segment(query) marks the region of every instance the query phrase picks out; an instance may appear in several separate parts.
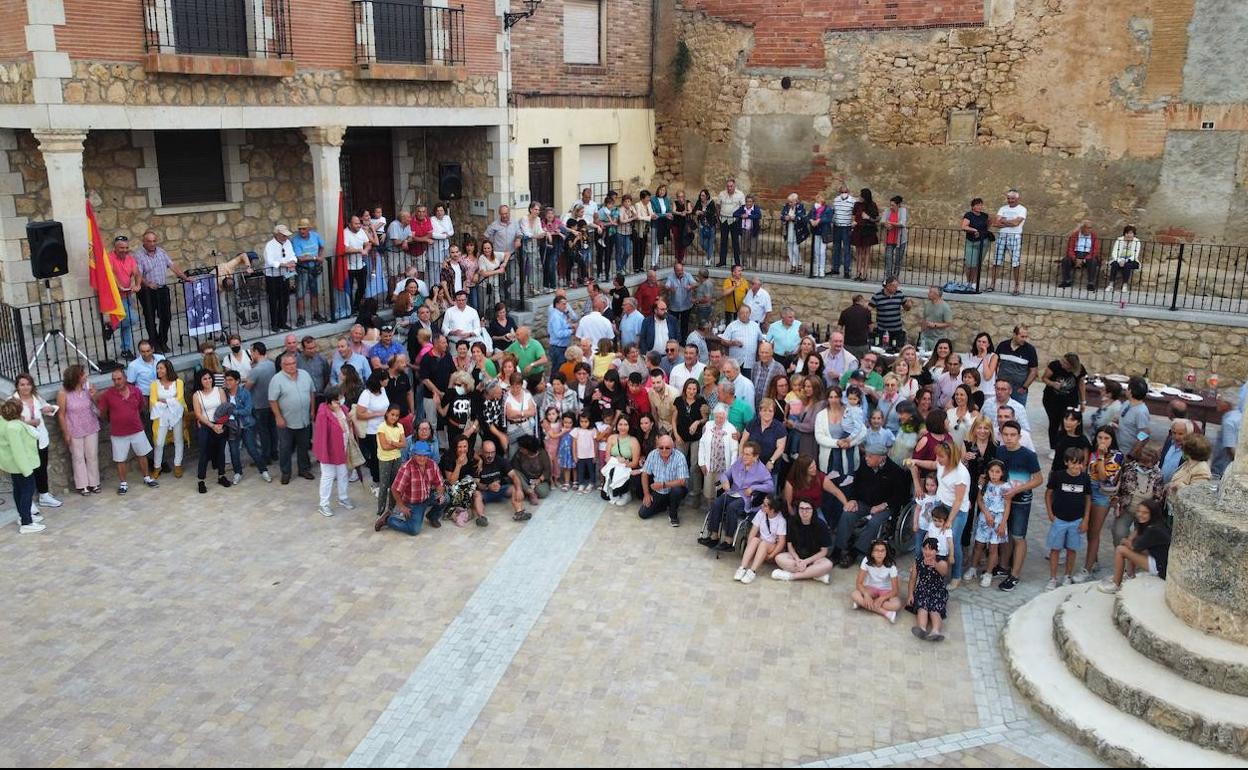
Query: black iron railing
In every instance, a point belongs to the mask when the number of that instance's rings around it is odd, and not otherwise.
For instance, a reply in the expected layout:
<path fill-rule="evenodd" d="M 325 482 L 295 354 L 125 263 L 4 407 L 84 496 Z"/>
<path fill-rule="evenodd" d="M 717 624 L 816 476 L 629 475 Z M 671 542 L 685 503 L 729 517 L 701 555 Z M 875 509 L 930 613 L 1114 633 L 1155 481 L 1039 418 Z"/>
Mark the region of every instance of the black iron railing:
<path fill-rule="evenodd" d="M 463 5 L 453 8 L 424 5 L 421 0 L 352 0 L 354 10 L 356 62 L 360 64 L 380 63 L 458 65 L 464 63 L 466 54 Z"/>
<path fill-rule="evenodd" d="M 293 54 L 290 25 L 289 0 L 142 0 L 145 50 L 152 53 L 272 58 L 291 58 Z"/>

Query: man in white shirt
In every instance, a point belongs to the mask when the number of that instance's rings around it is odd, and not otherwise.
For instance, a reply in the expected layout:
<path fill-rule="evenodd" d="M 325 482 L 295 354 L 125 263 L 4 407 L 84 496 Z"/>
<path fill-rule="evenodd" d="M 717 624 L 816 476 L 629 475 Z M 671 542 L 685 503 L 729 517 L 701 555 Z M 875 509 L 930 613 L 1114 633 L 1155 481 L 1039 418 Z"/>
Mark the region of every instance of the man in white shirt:
<path fill-rule="evenodd" d="M 271 328 L 275 331 L 292 329 L 288 322 L 288 311 L 290 288 L 289 281 L 294 278 L 297 260 L 291 240 L 292 232 L 285 224 L 278 224 L 274 229 L 272 238 L 264 246 L 264 264 L 266 292 Z"/>
<path fill-rule="evenodd" d="M 353 310 L 357 310 L 363 299 L 368 281 L 367 255 L 371 250 L 371 241 L 358 216 L 352 216 L 343 232 L 346 265 L 352 286 Z"/>
<path fill-rule="evenodd" d="M 1025 414 L 1025 410 L 1016 410 L 1009 406 L 1001 406 L 996 408 L 990 414 L 994 415 L 996 419 L 994 426 L 994 430 L 998 435 L 1000 434 L 1001 426 L 1010 421 L 1018 422 L 1017 418 L 1021 415 Z M 1020 434 L 1020 443 L 1023 447 L 1035 452 L 1036 450 L 1030 431 L 1024 427 Z M 981 413 L 989 413 L 981 411 Z"/>
<path fill-rule="evenodd" d="M 853 262 L 851 246 L 852 212 L 857 200 L 850 192 L 846 183 L 842 181 L 838 190 L 838 195 L 832 200 L 833 214 L 833 237 L 832 272 L 834 276 L 843 268 L 845 278 L 850 278 Z"/>
<path fill-rule="evenodd" d="M 390 223 L 387 229 L 386 237 L 390 251 L 395 253 L 405 251 L 408 247 L 412 239 L 411 218 L 410 212 L 402 209 L 395 220 Z"/>
<path fill-rule="evenodd" d="M 588 224 L 592 224 L 599 207 L 597 203 L 593 200 L 591 188 L 584 188 L 581 192 L 580 199 L 572 204 L 569 208 L 568 213 L 569 218 L 575 218 L 575 210 L 578 205 L 584 207 L 580 219 Z"/>
<path fill-rule="evenodd" d="M 720 235 L 719 258 L 717 266 L 722 267 L 726 266 L 727 249 L 730 241 L 732 246 L 734 265 L 740 265 L 740 230 L 736 225 L 735 212 L 745 205 L 745 194 L 736 188 L 735 179 L 729 178 L 726 183 L 726 189 L 717 196 L 716 203 L 720 220 Z"/>
<path fill-rule="evenodd" d="M 600 295 L 594 298 L 592 311 L 586 314 L 579 322 L 576 329 L 577 338 L 590 340 L 595 350 L 597 350 L 598 342 L 604 339 L 615 340 L 615 331 L 613 326 L 603 313 L 608 303 L 605 296 Z"/>
<path fill-rule="evenodd" d="M 846 371 L 853 371 L 859 368 L 857 358 L 844 347 L 844 334 L 838 331 L 831 334 L 829 340 L 829 348 L 821 354 L 824 362 L 824 377 L 829 382 L 839 382 Z"/>
<path fill-rule="evenodd" d="M 737 319 L 730 323 L 722 334 L 721 339 L 726 347 L 729 358 L 737 362 L 747 378 L 749 377 L 756 359 L 758 344 L 762 335 L 760 327 L 751 320 L 751 310 L 749 305 L 743 305 L 738 311 Z"/>
<path fill-rule="evenodd" d="M 768 315 L 772 312 L 773 307 L 769 292 L 762 286 L 761 279 L 754 277 L 751 282 L 750 288 L 743 303 L 751 308 L 751 319 L 762 328 L 766 328 Z"/>
<path fill-rule="evenodd" d="M 743 373 L 737 361 L 730 359 L 724 361 L 722 382 L 731 385 L 735 398 L 744 400 L 752 409 L 755 402 L 755 387 L 749 376 Z"/>
<path fill-rule="evenodd" d="M 1014 416 L 1010 418 L 1018 422 L 1025 435 L 1030 429 L 1029 421 L 1024 404 L 1012 398 L 1012 386 L 1007 380 L 996 380 L 993 393 L 987 397 L 981 410 L 982 414 L 992 417 L 996 417 L 999 408 L 1011 408 Z"/>
<path fill-rule="evenodd" d="M 484 334 L 479 316 L 476 310 L 468 305 L 468 292 L 461 290 L 454 295 L 455 305 L 445 311 L 442 321 L 442 331 L 452 343 L 464 340 L 471 342 L 481 341 L 486 344 L 487 349 L 493 346 L 490 337 Z"/>
<path fill-rule="evenodd" d="M 1016 296 L 1021 293 L 1021 237 L 1027 213 L 1026 208 L 1019 203 L 1020 195 L 1017 190 L 1011 189 L 1006 193 L 1006 205 L 1000 207 L 994 219 L 994 225 L 998 227 L 995 255 L 991 270 L 989 292 L 995 291 L 998 272 L 1003 263 L 1006 252 L 1010 252 L 1014 286 L 1012 294 Z"/>
<path fill-rule="evenodd" d="M 697 345 L 687 344 L 684 348 L 684 359 L 681 363 L 673 367 L 669 375 L 669 383 L 679 394 L 683 394 L 683 386 L 687 380 L 692 379 L 700 384 L 701 376 L 705 366 L 699 359 L 699 351 Z"/>

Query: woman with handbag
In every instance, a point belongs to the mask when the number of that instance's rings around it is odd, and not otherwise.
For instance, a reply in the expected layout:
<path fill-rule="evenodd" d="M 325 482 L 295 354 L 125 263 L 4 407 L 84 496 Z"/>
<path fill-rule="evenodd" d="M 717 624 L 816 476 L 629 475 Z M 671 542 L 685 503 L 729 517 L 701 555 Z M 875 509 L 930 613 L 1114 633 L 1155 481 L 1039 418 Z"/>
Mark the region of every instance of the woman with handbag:
<path fill-rule="evenodd" d="M 792 193 L 787 198 L 786 203 L 781 212 L 781 219 L 790 267 L 788 272 L 792 274 L 800 274 L 802 270 L 802 259 L 799 246 L 810 236 L 810 227 L 807 220 L 807 211 L 796 193 Z"/>
<path fill-rule="evenodd" d="M 880 215 L 879 207 L 874 201 L 870 190 L 865 188 L 860 191 L 860 198 L 854 205 L 852 214 L 853 222 L 851 241 L 855 251 L 855 281 L 866 281 L 870 271 L 871 249 L 879 243 L 878 230 Z"/>
<path fill-rule="evenodd" d="M 314 423 L 312 453 L 321 466 L 318 512 L 327 518 L 333 515 L 330 505 L 330 495 L 336 482 L 340 505 L 349 511 L 355 508 L 349 498 L 349 470 L 364 463 L 364 458 L 356 439 L 349 412 L 337 387 L 331 385 L 324 393 L 325 401 L 320 404 Z"/>
<path fill-rule="evenodd" d="M 709 266 L 715 250 L 716 229 L 718 225 L 718 214 L 715 203 L 708 189 L 703 188 L 699 193 L 698 200 L 694 205 L 693 216 L 698 229 L 699 244 L 704 254 L 704 265 Z"/>
<path fill-rule="evenodd" d="M 1125 226 L 1122 236 L 1115 240 L 1110 257 L 1110 279 L 1105 291 L 1108 299 L 1111 284 L 1118 299 L 1120 309 L 1125 307 L 1126 300 L 1125 296 L 1129 289 L 1129 284 L 1132 272 L 1140 268 L 1140 259 L 1142 243 L 1136 238 L 1136 230 L 1132 225 Z"/>
<path fill-rule="evenodd" d="M 826 277 L 826 244 L 832 240 L 832 228 L 834 212 L 833 208 L 826 203 L 826 197 L 822 192 L 815 195 L 815 199 L 809 214 L 809 222 L 812 243 L 813 277 Z"/>
<path fill-rule="evenodd" d="M 100 427 L 95 401 L 96 392 L 85 376 L 85 369 L 76 363 L 67 368 L 63 374 L 62 389 L 57 393 L 58 418 L 62 436 L 69 445 L 72 461 L 75 489 L 83 496 L 100 493 L 98 438 Z"/>
<path fill-rule="evenodd" d="M 202 494 L 207 492 L 205 481 L 207 468 L 210 461 L 218 474 L 218 485 L 227 488 L 233 485 L 225 474 L 224 454 L 225 444 L 225 428 L 224 421 L 217 421 L 217 409 L 227 402 L 224 392 L 213 384 L 213 373 L 202 369 L 196 372 L 195 379 L 197 389 L 192 398 L 197 429 L 196 439 L 199 456 L 197 472 L 198 484 L 198 492 Z"/>
<path fill-rule="evenodd" d="M 156 366 L 156 377 L 150 385 L 149 406 L 154 442 L 154 461 L 151 476 L 158 479 L 163 462 L 167 435 L 172 434 L 174 449 L 174 477 L 181 478 L 183 471 L 184 440 L 183 421 L 186 411 L 183 382 L 178 376 L 173 364 L 168 360 L 160 360 Z"/>

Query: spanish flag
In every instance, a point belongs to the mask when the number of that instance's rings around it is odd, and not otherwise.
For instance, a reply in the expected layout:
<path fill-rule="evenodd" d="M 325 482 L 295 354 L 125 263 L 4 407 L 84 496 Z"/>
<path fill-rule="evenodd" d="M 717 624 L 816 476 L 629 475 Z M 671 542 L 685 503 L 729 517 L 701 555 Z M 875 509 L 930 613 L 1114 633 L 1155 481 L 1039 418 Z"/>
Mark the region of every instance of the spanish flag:
<path fill-rule="evenodd" d="M 345 243 L 344 230 L 346 226 L 345 217 L 345 194 L 340 190 L 338 219 L 336 233 L 335 259 L 333 269 L 334 288 L 338 291 L 346 291 L 347 279 L 347 268 L 345 252 Z"/>
<path fill-rule="evenodd" d="M 108 256 L 95 214 L 89 200 L 86 200 L 86 210 L 88 229 L 89 246 L 88 267 L 90 286 L 97 292 L 101 314 L 107 318 L 112 328 L 116 329 L 127 314 L 123 305 L 111 262 Z"/>

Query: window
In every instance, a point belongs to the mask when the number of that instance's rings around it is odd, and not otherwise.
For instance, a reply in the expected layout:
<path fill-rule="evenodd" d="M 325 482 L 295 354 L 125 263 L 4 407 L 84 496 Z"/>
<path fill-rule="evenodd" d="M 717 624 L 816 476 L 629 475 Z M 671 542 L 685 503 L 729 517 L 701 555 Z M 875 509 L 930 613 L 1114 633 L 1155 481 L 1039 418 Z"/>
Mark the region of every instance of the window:
<path fill-rule="evenodd" d="M 219 203 L 228 201 L 226 188 L 221 136 L 217 130 L 187 130 L 183 131 L 159 131 L 155 133 L 155 143 L 162 206 L 204 203 Z"/>
<path fill-rule="evenodd" d="M 602 33 L 602 5 L 600 0 L 564 0 L 564 60 L 566 64 L 601 65 Z"/>
<path fill-rule="evenodd" d="M 173 18 L 176 51 L 180 54 L 198 54 L 248 56 L 247 21 L 247 10 L 245 0 L 170 0 Z"/>
<path fill-rule="evenodd" d="M 374 33 L 377 61 L 422 64 L 426 61 L 426 10 L 422 0 L 375 0 L 371 4 L 374 23 Z"/>

